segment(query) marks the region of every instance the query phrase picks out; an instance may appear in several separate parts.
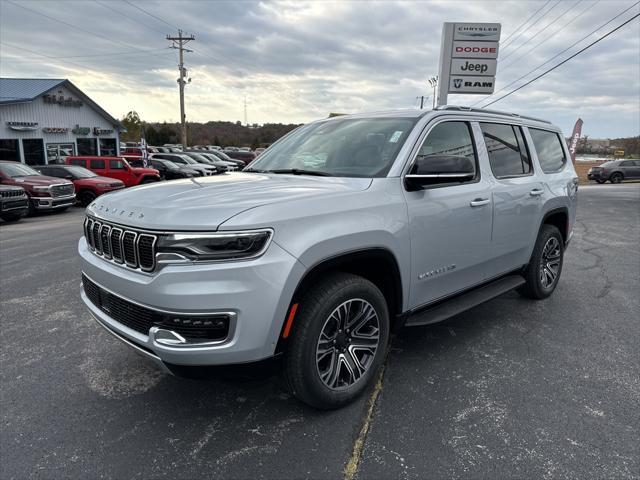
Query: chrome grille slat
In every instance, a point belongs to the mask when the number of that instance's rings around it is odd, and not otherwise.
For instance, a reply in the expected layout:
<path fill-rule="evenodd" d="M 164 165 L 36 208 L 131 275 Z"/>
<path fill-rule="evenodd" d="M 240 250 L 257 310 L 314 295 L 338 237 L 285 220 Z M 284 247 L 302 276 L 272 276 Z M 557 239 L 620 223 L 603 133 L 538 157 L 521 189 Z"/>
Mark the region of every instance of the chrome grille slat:
<path fill-rule="evenodd" d="M 156 266 L 156 249 L 158 236 L 153 234 L 115 225 L 108 222 L 101 222 L 87 215 L 84 226 L 85 239 L 89 248 L 94 254 L 114 263 L 147 273 L 155 271 Z"/>

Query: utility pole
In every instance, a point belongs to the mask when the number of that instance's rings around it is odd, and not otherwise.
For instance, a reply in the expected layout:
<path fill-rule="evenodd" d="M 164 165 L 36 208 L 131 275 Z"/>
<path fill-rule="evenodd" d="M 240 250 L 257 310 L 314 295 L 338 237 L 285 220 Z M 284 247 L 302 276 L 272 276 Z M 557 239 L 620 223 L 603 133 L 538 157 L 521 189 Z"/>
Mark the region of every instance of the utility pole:
<path fill-rule="evenodd" d="M 423 109 L 425 96 L 424 95 L 423 96 L 419 96 L 415 97 L 420 99 L 420 107 L 421 111 Z"/>
<path fill-rule="evenodd" d="M 433 89 L 433 102 L 432 109 L 435 109 L 436 105 L 436 90 L 438 83 L 438 76 L 436 75 L 437 76 L 433 76 L 428 79 L 428 82 Z"/>
<path fill-rule="evenodd" d="M 247 106 L 246 95 L 244 97 L 244 122 L 245 126 L 248 126 L 247 110 Z"/>
<path fill-rule="evenodd" d="M 185 80 L 186 74 L 186 70 L 184 67 L 184 52 L 192 52 L 192 50 L 186 49 L 185 45 L 196 38 L 192 35 L 188 36 L 183 36 L 183 32 L 179 28 L 177 37 L 174 37 L 167 35 L 166 39 L 173 42 L 171 48 L 178 49 L 179 51 L 179 77 L 177 81 L 179 85 L 180 105 L 181 137 L 181 143 L 186 150 L 187 144 L 187 137 L 186 120 L 184 98 L 184 88 L 186 83 L 190 83 L 191 79 Z"/>

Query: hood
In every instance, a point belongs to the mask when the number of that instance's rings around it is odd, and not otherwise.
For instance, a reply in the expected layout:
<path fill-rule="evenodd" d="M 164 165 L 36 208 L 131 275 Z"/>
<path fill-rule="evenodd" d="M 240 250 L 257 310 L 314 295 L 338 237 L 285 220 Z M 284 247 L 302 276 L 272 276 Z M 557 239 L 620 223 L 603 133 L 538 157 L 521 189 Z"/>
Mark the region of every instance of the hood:
<path fill-rule="evenodd" d="M 159 174 L 158 170 L 152 168 L 136 167 L 131 167 L 131 171 L 136 174 L 148 174 L 157 175 Z"/>
<path fill-rule="evenodd" d="M 75 183 L 90 185 L 104 184 L 115 185 L 120 185 L 124 186 L 124 182 L 120 181 L 120 180 L 108 177 L 100 176 L 96 176 L 94 177 L 88 177 L 75 179 L 74 182 Z"/>
<path fill-rule="evenodd" d="M 263 174 L 237 172 L 222 175 L 148 184 L 112 193 L 104 197 L 98 197 L 87 209 L 88 213 L 105 220 L 134 227 L 156 230 L 213 230 L 230 218 L 251 208 L 274 203 L 293 203 L 304 198 L 329 196 L 333 197 L 367 189 L 371 183 L 370 178 L 340 178 L 293 175 Z"/>
<path fill-rule="evenodd" d="M 19 177 L 15 177 L 11 180 L 18 185 L 33 186 L 47 186 L 57 184 L 68 184 L 73 183 L 65 179 L 54 177 L 39 175 L 29 175 L 31 176 Z"/>

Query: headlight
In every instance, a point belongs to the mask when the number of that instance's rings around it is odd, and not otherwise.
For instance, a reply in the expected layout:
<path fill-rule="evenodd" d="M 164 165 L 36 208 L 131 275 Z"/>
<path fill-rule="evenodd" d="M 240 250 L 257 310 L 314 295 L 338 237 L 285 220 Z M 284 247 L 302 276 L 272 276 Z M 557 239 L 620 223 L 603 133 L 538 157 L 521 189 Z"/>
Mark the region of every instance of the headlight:
<path fill-rule="evenodd" d="M 110 184 L 102 183 L 100 184 L 96 184 L 97 188 L 110 188 Z M 114 187 L 117 188 L 119 187 Z"/>
<path fill-rule="evenodd" d="M 47 192 L 49 191 L 49 187 L 47 186 L 35 186 L 32 188 L 36 191 L 43 192 Z"/>
<path fill-rule="evenodd" d="M 158 241 L 158 253 L 168 260 L 173 256 L 176 260 L 205 261 L 244 259 L 257 257 L 265 251 L 272 236 L 272 230 L 265 229 L 242 232 L 196 233 L 178 233 L 160 237 Z"/>

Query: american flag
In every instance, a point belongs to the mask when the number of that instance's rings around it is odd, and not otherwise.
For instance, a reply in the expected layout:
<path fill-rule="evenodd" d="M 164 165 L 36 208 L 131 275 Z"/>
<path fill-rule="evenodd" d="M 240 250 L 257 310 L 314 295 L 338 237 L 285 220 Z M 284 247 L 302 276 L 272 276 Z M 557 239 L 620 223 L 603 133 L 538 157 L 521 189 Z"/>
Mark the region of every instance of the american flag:
<path fill-rule="evenodd" d="M 143 126 L 141 129 L 141 139 L 140 144 L 141 154 L 141 158 L 144 167 L 148 167 L 148 154 L 144 128 Z"/>

